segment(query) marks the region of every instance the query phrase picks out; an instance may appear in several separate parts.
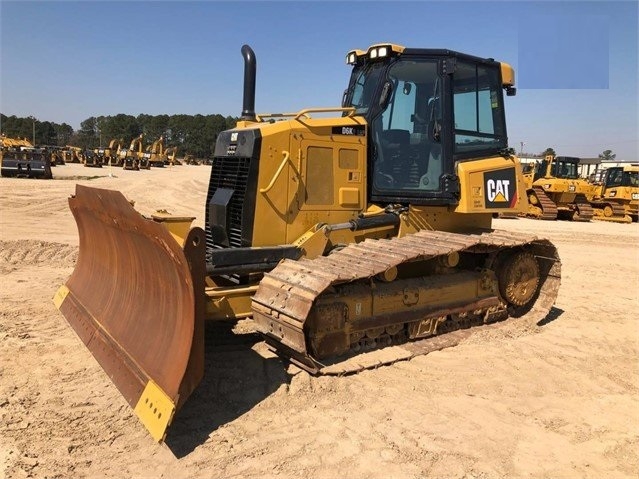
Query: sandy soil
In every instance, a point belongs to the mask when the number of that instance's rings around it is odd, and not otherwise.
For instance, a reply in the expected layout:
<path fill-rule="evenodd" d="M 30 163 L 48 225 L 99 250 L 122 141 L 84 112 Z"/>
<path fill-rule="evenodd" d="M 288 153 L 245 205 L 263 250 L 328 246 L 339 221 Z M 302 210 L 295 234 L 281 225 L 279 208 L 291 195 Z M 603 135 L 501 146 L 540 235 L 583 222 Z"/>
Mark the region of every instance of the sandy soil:
<path fill-rule="evenodd" d="M 175 419 L 165 445 L 155 444 L 112 383 L 52 304 L 52 295 L 71 273 L 77 254 L 77 231 L 66 201 L 77 183 L 122 190 L 146 214 L 163 207 L 176 214 L 194 214 L 202 225 L 209 166 L 187 166 L 138 172 L 100 170 L 70 164 L 54 168 L 54 181 L 0 179 L 0 268 L 2 275 L 0 298 L 0 477 L 277 477 L 351 478 L 626 477 L 639 476 L 639 296 L 639 224 L 543 222 L 524 219 L 495 221 L 497 228 L 527 232 L 550 238 L 557 246 L 563 262 L 563 280 L 557 303 L 550 316 L 538 325 L 515 322 L 475 335 L 457 347 L 345 378 L 314 378 L 276 358 L 263 358 L 264 343 L 249 333 L 233 348 L 207 350 L 207 371 L 203 383 Z M 209 327 L 207 341 L 226 333 Z"/>

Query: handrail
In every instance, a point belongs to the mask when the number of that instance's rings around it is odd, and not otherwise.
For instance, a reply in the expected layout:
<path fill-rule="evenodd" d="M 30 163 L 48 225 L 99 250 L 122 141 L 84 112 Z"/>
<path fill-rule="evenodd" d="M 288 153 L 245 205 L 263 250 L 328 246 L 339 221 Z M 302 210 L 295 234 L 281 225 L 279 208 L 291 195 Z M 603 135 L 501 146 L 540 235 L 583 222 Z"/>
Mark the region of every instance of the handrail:
<path fill-rule="evenodd" d="M 353 116 L 356 111 L 354 107 L 330 107 L 326 108 L 309 108 L 299 111 L 295 117 L 296 120 L 303 116 L 306 116 L 310 118 L 307 113 L 314 113 L 337 112 L 348 112 L 349 116 Z"/>
<path fill-rule="evenodd" d="M 292 117 L 297 120 L 304 116 L 310 119 L 309 113 L 343 112 L 348 112 L 348 116 L 353 116 L 356 111 L 354 107 L 326 107 L 324 108 L 310 108 L 304 109 L 294 113 L 266 113 L 256 114 L 256 119 L 261 122 L 266 118 L 281 118 Z"/>
<path fill-rule="evenodd" d="M 265 194 L 270 191 L 273 187 L 276 181 L 289 159 L 290 155 L 288 151 L 283 151 L 284 157 L 281 163 L 272 179 L 266 188 L 261 188 L 259 193 Z"/>

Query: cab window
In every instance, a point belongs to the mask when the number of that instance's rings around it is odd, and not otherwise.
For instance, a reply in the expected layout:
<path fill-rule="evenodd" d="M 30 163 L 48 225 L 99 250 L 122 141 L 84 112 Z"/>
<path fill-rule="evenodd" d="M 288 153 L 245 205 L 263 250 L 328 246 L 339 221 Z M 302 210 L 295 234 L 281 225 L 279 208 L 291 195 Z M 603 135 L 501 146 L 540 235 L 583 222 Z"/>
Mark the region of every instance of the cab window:
<path fill-rule="evenodd" d="M 461 61 L 457 63 L 453 79 L 454 131 L 454 153 L 461 154 L 489 150 L 498 150 L 506 148 L 507 144 L 501 84 L 498 67 L 477 65 Z"/>

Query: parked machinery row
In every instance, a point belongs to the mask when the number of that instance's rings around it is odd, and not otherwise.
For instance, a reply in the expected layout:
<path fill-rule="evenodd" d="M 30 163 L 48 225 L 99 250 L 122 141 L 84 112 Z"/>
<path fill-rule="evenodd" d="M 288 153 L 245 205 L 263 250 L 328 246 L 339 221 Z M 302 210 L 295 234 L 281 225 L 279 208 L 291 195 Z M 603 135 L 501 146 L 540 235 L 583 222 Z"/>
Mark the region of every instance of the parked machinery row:
<path fill-rule="evenodd" d="M 128 148 L 122 148 L 121 141 L 115 139 L 111 141 L 108 148 L 98 148 L 93 151 L 94 155 L 94 161 L 89 164 L 85 164 L 85 166 L 97 166 L 108 165 L 120 167 L 124 169 L 131 170 L 150 169 L 151 166 L 158 167 L 163 167 L 166 165 L 178 165 L 182 163 L 176 158 L 177 152 L 177 147 L 165 147 L 164 139 L 162 136 L 144 149 L 143 142 L 143 134 L 133 139 Z"/>
<path fill-rule="evenodd" d="M 544 160 L 532 164 L 524 165 L 524 176 L 528 197 L 529 207 L 526 216 L 538 219 L 547 220 L 563 219 L 575 221 L 588 221 L 592 219 L 624 223 L 629 223 L 637 220 L 637 206 L 639 202 L 639 166 L 633 165 L 608 168 L 603 174 L 599 182 L 592 182 L 579 176 L 578 169 L 580 159 L 575 157 L 548 155 Z"/>

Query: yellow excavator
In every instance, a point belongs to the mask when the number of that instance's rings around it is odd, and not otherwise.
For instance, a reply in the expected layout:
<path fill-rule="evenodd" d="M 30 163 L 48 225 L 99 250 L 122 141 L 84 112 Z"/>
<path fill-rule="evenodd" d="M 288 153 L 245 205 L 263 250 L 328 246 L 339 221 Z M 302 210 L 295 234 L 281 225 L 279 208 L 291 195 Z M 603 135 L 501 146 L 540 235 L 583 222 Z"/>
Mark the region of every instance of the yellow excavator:
<path fill-rule="evenodd" d="M 120 149 L 118 153 L 118 157 L 122 164 L 124 170 L 131 170 L 150 169 L 150 164 L 149 159 L 151 155 L 143 151 L 143 134 L 141 134 L 132 140 L 128 149 Z"/>
<path fill-rule="evenodd" d="M 62 152 L 62 156 L 65 163 L 83 163 L 83 152 L 82 148 L 70 145 L 66 145 Z"/>
<path fill-rule="evenodd" d="M 165 165 L 173 166 L 176 165 L 181 165 L 181 161 L 177 159 L 177 147 L 173 146 L 165 149 L 164 153 Z"/>
<path fill-rule="evenodd" d="M 112 139 L 109 143 L 109 147 L 100 147 L 93 149 L 94 158 L 91 162 L 87 161 L 84 166 L 121 166 L 117 154 L 121 147 L 121 141 L 117 139 Z"/>
<path fill-rule="evenodd" d="M 79 229 L 80 251 L 74 272 L 53 298 L 56 305 L 127 400 L 154 439 L 162 441 L 174 415 L 197 386 L 204 373 L 204 320 L 228 321 L 252 317 L 257 330 L 279 355 L 314 374 L 350 374 L 454 345 L 475 326 L 520 316 L 536 322 L 546 317 L 558 294 L 561 265 L 557 250 L 548 239 L 491 229 L 493 214 L 528 211 L 527 198 L 519 161 L 507 144 L 504 98 L 515 94 L 514 71 L 508 64 L 444 49 L 407 48 L 393 44 L 376 44 L 365 50 L 351 50 L 345 58 L 353 70 L 340 107 L 306 109 L 293 113 L 255 114 L 256 59 L 253 50 L 244 44 L 244 95 L 242 115 L 235 128 L 221 133 L 216 142 L 207 196 L 205 229 L 190 227 L 193 217 L 177 217 L 162 213 L 145 219 L 120 192 L 78 185 L 69 203 Z"/>
<path fill-rule="evenodd" d="M 599 220 L 629 223 L 638 221 L 639 209 L 639 164 L 630 164 L 622 166 L 610 167 L 605 170 L 602 177 L 601 184 L 597 185 L 591 203 L 594 208 L 595 214 L 594 219 Z"/>
<path fill-rule="evenodd" d="M 167 151 L 164 144 L 164 137 L 160 135 L 160 138 L 156 140 L 150 145 L 146 148 L 146 152 L 149 156 L 148 157 L 148 161 L 150 166 L 159 167 L 164 167 L 168 160 Z"/>

